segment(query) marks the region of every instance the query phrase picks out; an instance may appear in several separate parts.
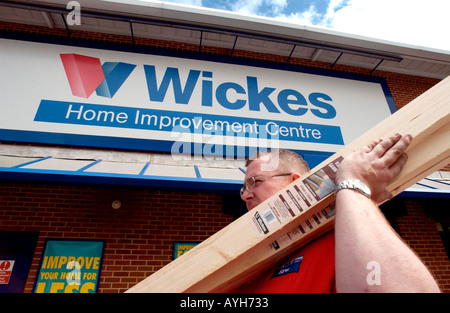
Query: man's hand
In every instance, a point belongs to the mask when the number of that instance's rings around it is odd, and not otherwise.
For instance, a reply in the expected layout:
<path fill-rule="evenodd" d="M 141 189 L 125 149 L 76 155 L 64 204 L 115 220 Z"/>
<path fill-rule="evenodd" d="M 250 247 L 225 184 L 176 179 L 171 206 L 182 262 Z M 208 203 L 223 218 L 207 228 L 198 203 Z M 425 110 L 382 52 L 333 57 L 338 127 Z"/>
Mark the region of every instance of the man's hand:
<path fill-rule="evenodd" d="M 379 204 L 391 198 L 392 194 L 386 190 L 386 186 L 399 174 L 406 162 L 408 157 L 404 152 L 412 140 L 412 135 L 404 135 L 396 134 L 385 139 L 376 139 L 358 151 L 354 152 L 344 159 L 340 165 L 337 174 L 337 183 L 349 179 L 358 179 L 364 182 L 371 189 L 372 195 L 372 199 L 375 203 Z"/>

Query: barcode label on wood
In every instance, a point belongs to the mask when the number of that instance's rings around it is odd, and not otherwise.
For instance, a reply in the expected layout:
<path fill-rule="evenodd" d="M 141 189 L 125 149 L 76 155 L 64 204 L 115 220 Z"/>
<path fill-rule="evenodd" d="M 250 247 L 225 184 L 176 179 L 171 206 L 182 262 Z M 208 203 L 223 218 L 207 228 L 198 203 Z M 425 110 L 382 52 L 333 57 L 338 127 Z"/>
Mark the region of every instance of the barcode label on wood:
<path fill-rule="evenodd" d="M 277 196 L 272 198 L 253 210 L 254 214 L 250 216 L 255 224 L 260 235 L 266 235 L 276 228 L 292 219 L 296 216 L 305 212 L 316 203 L 334 191 L 336 186 L 334 181 L 337 169 L 343 158 L 340 156 L 319 170 L 307 177 L 298 180 L 296 184 L 280 192 Z M 302 227 L 306 230 L 306 228 L 313 229 L 311 222 L 319 225 L 321 222 L 321 216 L 311 216 L 311 221 L 306 221 Z M 302 231 L 301 227 L 299 230 Z"/>
<path fill-rule="evenodd" d="M 276 219 L 271 209 L 268 210 L 262 213 L 262 216 L 264 220 L 267 224 L 270 224 L 271 223 Z"/>
<path fill-rule="evenodd" d="M 282 236 L 275 241 L 271 243 L 270 248 L 277 250 L 286 246 L 289 245 L 291 240 L 298 240 L 302 236 L 311 232 L 315 228 L 320 227 L 321 223 L 326 221 L 334 215 L 334 204 L 329 206 L 314 214 L 299 225 L 291 230 L 286 234 Z"/>

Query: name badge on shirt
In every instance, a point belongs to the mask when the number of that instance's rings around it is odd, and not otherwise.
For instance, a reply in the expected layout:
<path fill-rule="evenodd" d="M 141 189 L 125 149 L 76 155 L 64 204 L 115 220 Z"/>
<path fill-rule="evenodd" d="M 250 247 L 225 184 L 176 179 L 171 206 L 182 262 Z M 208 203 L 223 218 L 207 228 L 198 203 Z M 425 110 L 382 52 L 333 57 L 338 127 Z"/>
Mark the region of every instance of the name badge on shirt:
<path fill-rule="evenodd" d="M 299 268 L 304 256 L 302 255 L 279 266 L 272 276 L 271 278 L 282 276 L 291 273 L 295 273 L 299 271 Z"/>

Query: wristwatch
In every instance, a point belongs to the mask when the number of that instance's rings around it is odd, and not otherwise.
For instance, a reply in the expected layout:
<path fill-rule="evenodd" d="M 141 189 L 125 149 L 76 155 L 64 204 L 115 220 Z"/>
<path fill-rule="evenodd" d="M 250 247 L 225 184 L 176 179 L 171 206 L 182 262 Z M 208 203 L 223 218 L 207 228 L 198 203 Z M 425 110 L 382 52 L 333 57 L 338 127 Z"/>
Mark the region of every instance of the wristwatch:
<path fill-rule="evenodd" d="M 336 188 L 335 193 L 343 189 L 351 189 L 355 190 L 359 192 L 365 196 L 370 199 L 371 197 L 371 191 L 369 187 L 363 182 L 361 180 L 353 179 L 351 180 L 345 180 L 339 183 Z"/>

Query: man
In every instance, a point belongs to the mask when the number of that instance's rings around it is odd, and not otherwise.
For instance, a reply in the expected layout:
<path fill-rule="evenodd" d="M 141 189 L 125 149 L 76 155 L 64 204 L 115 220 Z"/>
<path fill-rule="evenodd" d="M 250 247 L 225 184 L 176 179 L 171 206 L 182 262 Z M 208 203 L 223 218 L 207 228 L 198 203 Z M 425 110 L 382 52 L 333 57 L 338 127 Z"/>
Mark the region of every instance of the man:
<path fill-rule="evenodd" d="M 346 157 L 340 165 L 336 177 L 336 184 L 343 182 L 336 195 L 336 209 L 335 230 L 316 239 L 301 249 L 274 269 L 243 286 L 237 291 L 246 292 L 439 292 L 439 288 L 430 273 L 421 261 L 393 230 L 377 206 L 392 196 L 385 188 L 392 179 L 398 175 L 407 161 L 407 156 L 404 152 L 413 138 L 409 135 L 396 134 L 383 140 L 378 139 Z M 260 154 L 257 159 L 248 161 L 241 197 L 246 203 L 247 209 L 251 210 L 278 191 L 308 172 L 308 167 L 300 156 L 285 150 L 276 150 L 277 153 Z M 359 180 L 370 189 L 370 196 L 346 183 L 350 181 Z M 378 279 L 373 282 L 368 280 L 368 274 L 371 269 L 377 270 Z"/>

